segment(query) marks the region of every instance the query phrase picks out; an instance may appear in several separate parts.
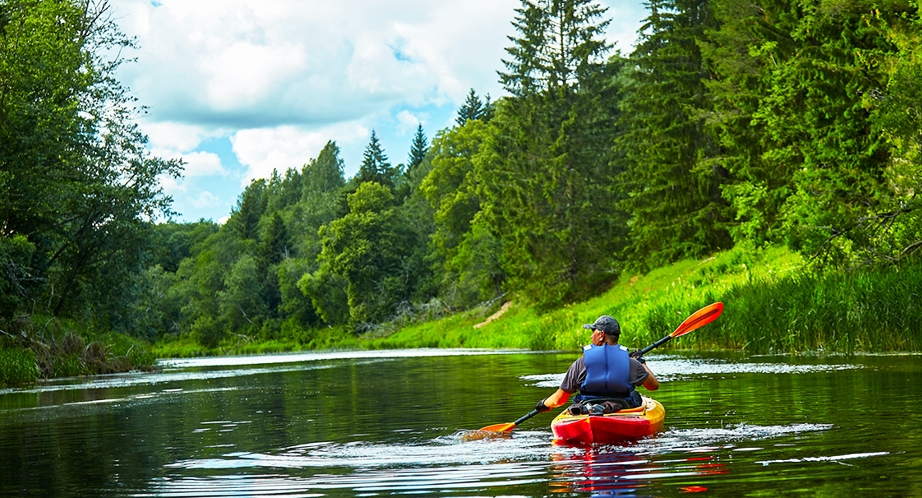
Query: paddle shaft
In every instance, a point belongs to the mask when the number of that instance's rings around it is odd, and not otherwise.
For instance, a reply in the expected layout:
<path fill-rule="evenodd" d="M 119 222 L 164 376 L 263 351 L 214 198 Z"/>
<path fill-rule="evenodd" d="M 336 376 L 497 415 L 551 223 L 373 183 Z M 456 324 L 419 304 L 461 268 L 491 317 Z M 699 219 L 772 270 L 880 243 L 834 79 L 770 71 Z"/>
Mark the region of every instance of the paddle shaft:
<path fill-rule="evenodd" d="M 534 409 L 533 410 L 513 422 L 514 425 L 516 426 L 521 423 L 533 417 L 539 413 L 540 413 L 538 410 Z"/>
<path fill-rule="evenodd" d="M 658 340 L 654 343 L 640 350 L 636 353 L 632 355 L 635 358 L 639 358 L 650 351 L 658 347 L 672 339 L 672 335 L 668 335 Z"/>

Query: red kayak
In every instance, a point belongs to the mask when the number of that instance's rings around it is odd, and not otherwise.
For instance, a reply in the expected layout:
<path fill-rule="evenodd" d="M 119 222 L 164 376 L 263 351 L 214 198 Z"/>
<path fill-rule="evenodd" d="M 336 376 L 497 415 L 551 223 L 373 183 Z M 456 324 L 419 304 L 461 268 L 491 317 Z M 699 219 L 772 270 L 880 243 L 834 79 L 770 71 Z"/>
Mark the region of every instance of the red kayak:
<path fill-rule="evenodd" d="M 614 413 L 602 415 L 572 415 L 566 410 L 557 416 L 551 424 L 557 443 L 586 445 L 595 444 L 608 444 L 637 439 L 654 434 L 662 429 L 665 415 L 665 410 L 661 403 L 649 398 L 643 397 L 643 405 L 637 408 L 624 409 Z"/>

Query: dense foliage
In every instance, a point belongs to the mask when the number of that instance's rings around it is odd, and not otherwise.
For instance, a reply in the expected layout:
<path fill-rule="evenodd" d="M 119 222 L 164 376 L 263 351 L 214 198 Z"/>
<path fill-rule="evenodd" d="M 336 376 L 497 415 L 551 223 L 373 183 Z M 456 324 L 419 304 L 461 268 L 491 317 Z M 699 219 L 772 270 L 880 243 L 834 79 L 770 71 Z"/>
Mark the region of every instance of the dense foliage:
<path fill-rule="evenodd" d="M 332 141 L 303 167 L 250 183 L 226 223 L 145 223 L 165 199 L 155 189 L 154 175 L 175 173 L 177 165 L 146 157 L 141 136 L 126 123 L 127 98 L 99 54 L 124 41 L 100 18 L 72 13 L 80 5 L 42 0 L 0 0 L 0 254 L 3 318 L 42 313 L 81 317 L 147 337 L 182 337 L 212 348 L 226 341 L 292 341 L 321 348 L 335 337 L 369 331 L 381 336 L 410 321 L 512 297 L 546 311 L 600 294 L 627 270 L 641 271 L 735 247 L 745 249 L 783 245 L 801 253 L 815 270 L 829 274 L 882 265 L 910 265 L 922 242 L 919 189 L 922 185 L 922 22 L 916 0 L 871 1 L 861 0 L 652 0 L 634 52 L 612 54 L 605 40 L 606 10 L 591 0 L 524 0 L 515 13 L 504 71 L 498 75 L 508 95 L 493 101 L 470 91 L 452 127 L 437 131 L 430 143 L 420 125 L 405 164 L 392 164 L 374 132 L 354 178 L 346 178 L 338 147 Z M 75 31 L 63 34 L 49 18 Z"/>
<path fill-rule="evenodd" d="M 104 1 L 1 0 L 0 5 L 0 270 L 0 323 L 7 337 L 27 327 L 30 315 L 75 316 L 100 328 L 127 332 L 138 330 L 143 313 L 135 307 L 149 290 L 143 281 L 153 228 L 150 220 L 168 211 L 169 199 L 161 193 L 157 176 L 180 174 L 180 164 L 151 157 L 146 149 L 146 140 L 133 122 L 136 113 L 131 96 L 112 76 L 121 61 L 117 53 L 132 42 L 120 34 Z"/>

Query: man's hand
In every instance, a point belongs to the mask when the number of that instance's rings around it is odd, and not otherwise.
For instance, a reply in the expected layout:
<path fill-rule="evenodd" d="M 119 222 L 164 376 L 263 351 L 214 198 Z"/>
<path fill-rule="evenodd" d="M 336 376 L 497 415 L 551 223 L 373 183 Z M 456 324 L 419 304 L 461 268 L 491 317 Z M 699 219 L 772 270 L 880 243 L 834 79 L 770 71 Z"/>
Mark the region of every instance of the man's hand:
<path fill-rule="evenodd" d="M 630 356 L 638 361 L 642 364 L 645 364 L 645 360 L 640 354 L 640 350 L 636 350 L 630 354 Z"/>
<path fill-rule="evenodd" d="M 545 412 L 551 410 L 549 409 L 552 409 L 545 405 L 545 399 L 540 400 L 536 405 L 535 408 L 536 411 L 541 412 Z"/>

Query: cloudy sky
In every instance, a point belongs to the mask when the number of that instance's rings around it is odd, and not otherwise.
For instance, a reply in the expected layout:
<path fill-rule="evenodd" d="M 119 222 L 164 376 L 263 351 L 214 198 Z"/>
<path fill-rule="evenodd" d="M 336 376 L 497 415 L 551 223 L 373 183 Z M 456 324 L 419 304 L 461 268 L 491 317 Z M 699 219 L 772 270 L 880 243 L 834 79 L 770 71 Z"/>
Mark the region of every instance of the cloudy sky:
<path fill-rule="evenodd" d="M 347 178 L 356 173 L 372 130 L 376 131 L 392 164 L 404 163 L 417 125 L 421 123 L 428 138 L 450 125 L 470 89 L 496 98 L 504 94 L 497 77 L 513 30 L 511 24 L 520 0 L 474 0 L 452 1 L 410 0 L 109 0 L 122 31 L 136 38 L 139 48 L 126 56 L 138 59 L 121 67 L 118 77 L 149 111 L 139 121 L 156 156 L 183 159 L 186 163 L 183 179 L 164 179 L 164 190 L 173 197 L 178 221 L 225 220 L 249 181 L 303 166 L 331 139 L 341 148 Z M 611 22 L 607 36 L 624 54 L 630 53 L 644 12 L 643 0 L 604 0 Z"/>

